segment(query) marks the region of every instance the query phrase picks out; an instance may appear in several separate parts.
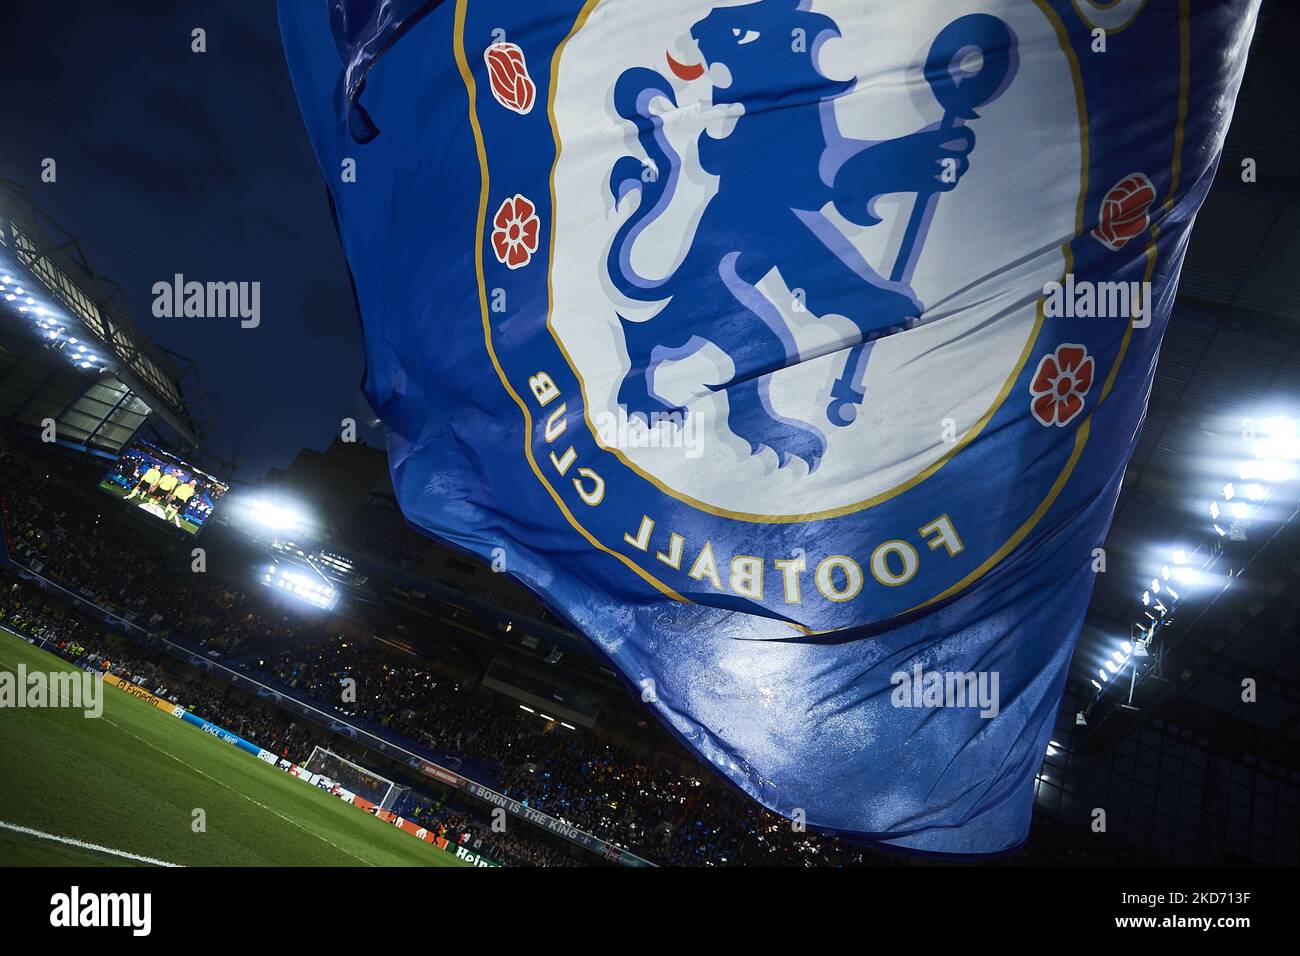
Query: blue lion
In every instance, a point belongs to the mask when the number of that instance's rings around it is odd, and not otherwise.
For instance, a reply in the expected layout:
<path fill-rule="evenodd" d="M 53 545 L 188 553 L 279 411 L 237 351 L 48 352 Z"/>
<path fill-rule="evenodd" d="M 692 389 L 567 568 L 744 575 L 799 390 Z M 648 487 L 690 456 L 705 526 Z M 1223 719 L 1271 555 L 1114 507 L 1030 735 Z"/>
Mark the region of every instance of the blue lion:
<path fill-rule="evenodd" d="M 829 202 L 846 220 L 866 227 L 880 222 L 870 207 L 877 196 L 893 193 L 931 193 L 952 189 L 967 168 L 975 134 L 966 126 L 930 127 L 897 139 L 875 142 L 848 139 L 839 133 L 833 107 L 856 83 L 832 81 L 818 69 L 818 50 L 840 31 L 831 18 L 808 11 L 799 0 L 760 0 L 749 4 L 714 9 L 690 29 L 705 63 L 687 67 L 668 57 L 670 69 L 686 81 L 707 75 L 714 80 L 713 103 L 744 108 L 729 134 L 719 139 L 704 131 L 697 140 L 701 166 L 719 179 L 682 261 L 669 276 L 653 280 L 635 273 L 630 252 L 639 235 L 668 208 L 682 167 L 650 106 L 656 98 L 678 106 L 671 82 L 655 70 L 631 67 L 616 80 L 613 101 L 616 113 L 636 126 L 639 144 L 656 175 L 643 177 L 646 159 L 625 155 L 613 165 L 610 187 L 616 202 L 638 190 L 641 202 L 615 235 L 605 266 L 613 286 L 630 301 L 666 304 L 652 319 L 636 322 L 619 315 L 630 363 L 617 397 L 629 416 L 687 412 L 655 395 L 656 366 L 712 342 L 732 360 L 732 378 L 710 388 L 728 393 L 728 427 L 757 454 L 765 447 L 775 451 L 779 468 L 798 458 L 813 472 L 826 450 L 825 436 L 816 427 L 777 415 L 767 395 L 772 373 L 816 354 L 800 354 L 782 317 L 755 286 L 775 267 L 792 290 L 802 290 L 809 313 L 846 315 L 858 328 L 848 347 L 910 325 L 924 310 L 906 282 L 888 280 L 876 273 L 819 211 Z"/>

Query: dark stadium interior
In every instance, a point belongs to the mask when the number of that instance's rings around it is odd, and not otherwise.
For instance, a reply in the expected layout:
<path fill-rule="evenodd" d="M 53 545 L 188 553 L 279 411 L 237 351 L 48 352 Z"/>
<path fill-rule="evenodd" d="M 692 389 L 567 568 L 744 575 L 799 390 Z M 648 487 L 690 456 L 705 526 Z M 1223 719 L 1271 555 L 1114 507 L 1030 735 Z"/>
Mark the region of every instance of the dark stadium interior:
<path fill-rule="evenodd" d="M 0 625 L 58 646 L 64 658 L 111 671 L 294 763 L 320 745 L 409 788 L 397 813 L 500 864 L 526 866 L 609 865 L 601 853 L 531 823 L 493 831 L 490 802 L 464 789 L 467 779 L 657 865 L 930 866 L 940 861 L 888 853 L 812 832 L 797 832 L 697 761 L 657 720 L 593 645 L 506 575 L 410 529 L 402 516 L 379 448 L 337 440 L 262 475 L 226 472 L 233 462 L 202 445 L 209 416 L 200 380 L 229 374 L 197 354 L 184 359 L 149 341 L 102 280 L 72 243 L 81 223 L 44 221 L 21 184 L 0 184 L 0 216 L 46 234 L 42 250 L 124 331 L 136 376 L 107 384 L 43 348 L 12 310 L 0 310 L 0 509 L 8 562 L 0 562 Z M 1244 421 L 1300 415 L 1300 194 L 1294 175 L 1240 183 L 1242 160 L 1256 159 L 1261 170 L 1287 168 L 1300 150 L 1300 125 L 1292 75 L 1300 8 L 1274 1 L 1264 6 L 1220 171 L 1197 222 L 1136 454 L 1127 470 L 1053 740 L 1039 778 L 1029 843 L 994 865 L 1300 863 L 1300 507 L 1296 481 L 1286 482 L 1239 535 L 1216 535 L 1207 507 L 1237 475 Z M 233 486 L 231 507 L 218 509 L 197 540 L 122 506 L 95 486 L 131 438 L 164 442 Z M 1105 666 L 1152 606 L 1141 600 L 1177 548 L 1215 558 L 1197 596 L 1168 616 L 1151 648 L 1159 664 L 1142 682 L 1108 681 Z M 314 608 L 259 582 L 267 561 L 292 563 L 298 546 L 330 553 L 344 562 L 330 578 L 337 605 Z M 235 497 L 302 502 L 315 526 L 249 536 L 232 501 Z M 56 445 L 38 440 L 47 416 L 80 430 Z M 207 574 L 189 575 L 195 541 L 206 551 Z M 1094 832 L 1093 809 L 1108 807 L 1108 831 Z M 1242 680 L 1257 682 L 1258 700 L 1243 702 Z M 420 760 L 451 772 L 452 783 L 420 768 Z M 356 699 L 343 696 L 346 678 L 356 681 Z"/>
<path fill-rule="evenodd" d="M 1047 759 L 1037 807 L 1058 802 L 1066 814 L 1096 805 L 1099 794 L 1133 802 L 1129 842 L 1144 851 L 1177 862 L 1254 861 L 1296 863 L 1300 750 L 1300 566 L 1295 494 L 1270 503 L 1269 514 L 1234 545 L 1245 573 L 1211 601 L 1176 616 L 1161 681 L 1152 681 L 1134 697 L 1140 711 L 1113 710 L 1107 718 L 1076 729 L 1072 714 L 1095 696 L 1090 680 L 1140 616 L 1143 587 L 1179 547 L 1189 549 L 1214 537 L 1207 508 L 1227 481 L 1237 481 L 1243 422 L 1272 415 L 1296 416 L 1300 399 L 1300 352 L 1296 330 L 1300 205 L 1295 179 L 1279 176 L 1244 185 L 1240 177 L 1243 159 L 1259 162 L 1300 147 L 1300 111 L 1289 93 L 1288 65 L 1300 15 L 1294 4 L 1265 4 L 1219 172 L 1196 224 L 1137 450 L 1128 466 L 1107 546 L 1108 568 L 1098 578 L 1073 663 L 1071 686 L 1059 729 L 1072 743 Z M 1259 680 L 1259 701 L 1242 703 L 1241 680 Z"/>

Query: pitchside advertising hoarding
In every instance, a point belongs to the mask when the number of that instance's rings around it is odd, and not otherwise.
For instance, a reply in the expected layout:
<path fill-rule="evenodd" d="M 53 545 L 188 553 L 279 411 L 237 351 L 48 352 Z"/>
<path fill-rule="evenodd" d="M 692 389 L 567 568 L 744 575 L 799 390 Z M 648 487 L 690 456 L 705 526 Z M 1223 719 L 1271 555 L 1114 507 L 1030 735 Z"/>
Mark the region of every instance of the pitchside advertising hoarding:
<path fill-rule="evenodd" d="M 1214 176 L 1258 10 L 1252 0 L 660 0 L 337 1 L 327 8 L 281 0 L 282 35 L 299 102 L 331 195 L 366 331 L 367 396 L 387 428 L 393 482 L 407 517 L 433 535 L 499 563 L 591 637 L 684 742 L 758 801 L 808 825 L 922 851 L 981 853 L 1013 848 L 1027 836 L 1033 792 L 1125 465 L 1133 449 L 1193 219 Z"/>
<path fill-rule="evenodd" d="M 158 520 L 168 523 L 191 534 L 197 534 L 209 519 L 219 500 L 230 489 L 226 483 L 202 471 L 174 455 L 142 441 L 127 447 L 100 483 L 100 489 Z"/>

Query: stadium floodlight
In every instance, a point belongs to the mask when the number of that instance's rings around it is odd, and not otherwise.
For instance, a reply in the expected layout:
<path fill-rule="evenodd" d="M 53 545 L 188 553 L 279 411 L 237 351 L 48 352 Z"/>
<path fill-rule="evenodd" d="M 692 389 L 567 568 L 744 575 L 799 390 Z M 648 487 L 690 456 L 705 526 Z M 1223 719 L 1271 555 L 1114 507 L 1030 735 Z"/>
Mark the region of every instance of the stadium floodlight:
<path fill-rule="evenodd" d="M 1295 420 L 1278 417 L 1262 421 L 1260 430 L 1264 436 L 1256 442 L 1253 450 L 1256 458 L 1277 458 L 1291 460 L 1300 458 L 1300 439 L 1297 435 L 1297 424 Z"/>
<path fill-rule="evenodd" d="M 1187 554 L 1185 550 L 1180 548 L 1175 550 L 1172 555 L 1172 558 L 1175 565 L 1184 565 L 1187 561 Z"/>
<path fill-rule="evenodd" d="M 1212 519 L 1217 521 L 1221 512 L 1217 500 L 1210 502 L 1209 509 L 1209 513 Z"/>
<path fill-rule="evenodd" d="M 1251 483 L 1245 486 L 1244 492 L 1251 501 L 1259 501 L 1263 499 L 1265 495 L 1264 487 L 1258 483 Z"/>
<path fill-rule="evenodd" d="M 246 532 L 255 538 L 293 539 L 299 541 L 314 539 L 319 536 L 319 526 L 308 510 L 297 501 L 287 497 L 253 496 L 240 496 L 237 507 L 230 509 L 231 518 Z"/>
<path fill-rule="evenodd" d="M 321 551 L 318 555 L 316 560 L 338 573 L 347 574 L 353 570 L 353 565 L 348 559 L 341 555 L 331 552 L 325 551 Z"/>
<path fill-rule="evenodd" d="M 1149 606 L 1151 601 L 1151 596 L 1149 591 L 1144 591 L 1142 594 L 1141 599 L 1144 606 Z"/>
<path fill-rule="evenodd" d="M 1238 501 L 1230 506 L 1231 513 L 1235 519 L 1244 519 L 1248 516 L 1249 509 L 1245 502 Z"/>
<path fill-rule="evenodd" d="M 1239 474 L 1242 480 L 1257 479 L 1273 483 L 1289 480 L 1294 474 L 1295 469 L 1288 462 L 1276 459 L 1270 459 L 1243 463 L 1240 467 Z"/>
<path fill-rule="evenodd" d="M 1131 654 L 1133 649 L 1133 645 L 1128 641 L 1121 642 L 1121 648 L 1124 655 Z"/>
<path fill-rule="evenodd" d="M 329 610 L 337 602 L 337 591 L 329 581 L 316 569 L 309 565 L 306 570 L 289 565 L 271 565 L 261 576 L 261 580 L 264 585 L 284 592 L 316 607 Z"/>
<path fill-rule="evenodd" d="M 1157 577 L 1152 579 L 1150 589 L 1153 594 L 1159 594 L 1161 589 L 1161 580 Z"/>
<path fill-rule="evenodd" d="M 1114 662 L 1110 660 L 1105 661 L 1105 669 L 1113 674 L 1118 673 L 1118 668 Z"/>
<path fill-rule="evenodd" d="M 1225 536 L 1227 532 L 1220 526 L 1217 523 L 1212 526 L 1217 535 L 1221 537 Z"/>
<path fill-rule="evenodd" d="M 1260 458 L 1278 458 L 1288 460 L 1293 460 L 1300 457 L 1300 440 L 1293 436 L 1276 436 L 1257 443 L 1255 450 L 1256 456 Z"/>
<path fill-rule="evenodd" d="M 1160 575 L 1163 580 L 1167 582 L 1170 579 L 1171 575 L 1170 567 L 1167 565 L 1162 565 Z"/>
<path fill-rule="evenodd" d="M 303 519 L 301 515 L 293 510 L 258 499 L 254 499 L 249 505 L 250 515 L 259 523 L 269 528 L 280 530 L 290 529 L 300 524 Z"/>
<path fill-rule="evenodd" d="M 1236 492 L 1234 484 L 1232 482 L 1228 482 L 1223 487 L 1223 497 L 1225 501 L 1231 501 L 1235 496 Z"/>
<path fill-rule="evenodd" d="M 1122 666 L 1125 658 L 1125 653 L 1122 651 L 1117 651 L 1111 656 L 1114 663 Z"/>

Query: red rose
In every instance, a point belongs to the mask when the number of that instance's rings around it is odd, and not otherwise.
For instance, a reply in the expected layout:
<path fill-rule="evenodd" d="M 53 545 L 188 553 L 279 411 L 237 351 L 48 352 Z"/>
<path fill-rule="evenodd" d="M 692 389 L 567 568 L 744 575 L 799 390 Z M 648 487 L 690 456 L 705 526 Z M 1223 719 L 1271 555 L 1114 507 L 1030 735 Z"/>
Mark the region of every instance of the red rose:
<path fill-rule="evenodd" d="M 536 96 L 536 87 L 528 72 L 524 55 L 520 47 L 513 43 L 501 42 L 489 46 L 486 50 L 484 56 L 487 65 L 491 89 L 495 99 L 503 106 L 521 115 L 526 114 L 531 110 Z"/>
<path fill-rule="evenodd" d="M 1134 173 L 1127 176 L 1108 191 L 1102 202 L 1098 226 L 1092 230 L 1093 237 L 1109 250 L 1115 251 L 1146 230 L 1149 224 L 1148 210 L 1156 198 L 1156 191 L 1147 177 L 1141 173 Z"/>
<path fill-rule="evenodd" d="M 540 223 L 533 202 L 518 194 L 501 204 L 493 220 L 492 247 L 497 260 L 513 270 L 528 264 L 533 253 L 537 252 Z"/>
<path fill-rule="evenodd" d="M 1032 415 L 1044 426 L 1064 426 L 1080 414 L 1084 407 L 1084 400 L 1093 382 L 1095 362 L 1082 345 L 1062 344 L 1041 359 L 1030 384 Z"/>

